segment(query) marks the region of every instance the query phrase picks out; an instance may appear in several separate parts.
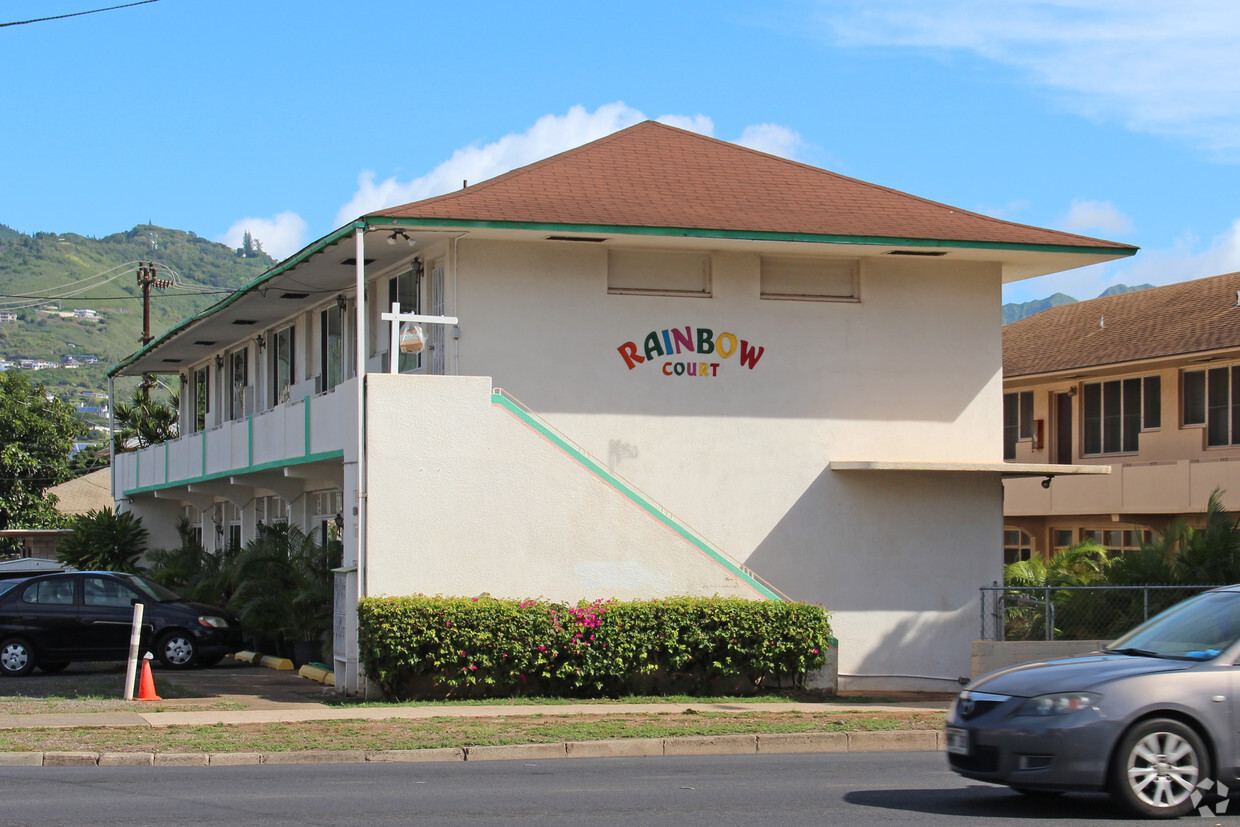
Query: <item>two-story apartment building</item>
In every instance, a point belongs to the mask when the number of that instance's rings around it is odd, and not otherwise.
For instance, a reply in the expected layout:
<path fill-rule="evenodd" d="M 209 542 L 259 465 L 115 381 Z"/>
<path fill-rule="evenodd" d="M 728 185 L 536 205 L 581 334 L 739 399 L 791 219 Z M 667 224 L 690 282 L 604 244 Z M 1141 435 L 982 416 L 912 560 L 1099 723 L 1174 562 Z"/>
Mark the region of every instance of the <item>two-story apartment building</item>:
<path fill-rule="evenodd" d="M 1202 518 L 1211 493 L 1221 489 L 1225 508 L 1240 513 L 1240 272 L 1054 307 L 1004 327 L 1004 457 L 1019 462 L 1111 465 L 1111 475 L 1057 480 L 1048 489 L 1027 478 L 1005 482 L 1005 560 L 1009 562 L 1092 539 L 1115 551 L 1131 550 L 1177 517 Z"/>
<path fill-rule="evenodd" d="M 188 515 L 210 549 L 251 538 L 258 520 L 285 519 L 344 541 L 346 570 L 337 594 L 336 684 L 358 688 L 355 605 L 359 595 L 428 593 L 579 600 L 694 594 L 817 601 L 831 610 L 845 687 L 945 688 L 969 673 L 970 642 L 977 634 L 977 587 L 1000 577 L 1001 475 L 1045 471 L 1002 463 L 1000 293 L 1002 283 L 1132 254 L 1132 247 L 996 220 L 649 121 L 460 191 L 367 215 L 300 251 L 230 298 L 160 336 L 110 372 L 179 374 L 183 384 L 180 438 L 116 458 L 114 491 L 119 505 L 143 516 L 156 544 L 174 544 L 176 518 Z M 394 306 L 421 321 L 384 319 Z"/>

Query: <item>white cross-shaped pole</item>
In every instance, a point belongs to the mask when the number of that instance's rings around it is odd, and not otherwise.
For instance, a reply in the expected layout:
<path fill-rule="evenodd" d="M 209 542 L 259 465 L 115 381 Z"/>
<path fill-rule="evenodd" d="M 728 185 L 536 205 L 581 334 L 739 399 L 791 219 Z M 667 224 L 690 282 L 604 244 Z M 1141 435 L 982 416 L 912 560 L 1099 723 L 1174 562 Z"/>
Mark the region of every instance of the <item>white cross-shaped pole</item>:
<path fill-rule="evenodd" d="M 458 318 L 453 316 L 433 316 L 414 314 L 401 314 L 399 302 L 392 302 L 390 313 L 381 313 L 381 320 L 390 321 L 389 374 L 395 374 L 399 372 L 399 358 L 398 345 L 400 324 L 404 322 L 411 322 L 425 324 L 454 325 L 459 323 Z"/>

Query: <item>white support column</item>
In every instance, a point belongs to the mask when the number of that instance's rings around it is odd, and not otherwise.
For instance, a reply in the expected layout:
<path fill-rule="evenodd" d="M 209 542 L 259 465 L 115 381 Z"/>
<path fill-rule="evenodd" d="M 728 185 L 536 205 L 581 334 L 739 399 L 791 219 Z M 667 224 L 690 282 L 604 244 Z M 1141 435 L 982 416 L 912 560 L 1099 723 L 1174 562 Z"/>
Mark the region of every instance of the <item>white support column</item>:
<path fill-rule="evenodd" d="M 366 461 L 365 377 L 366 365 L 365 247 L 364 237 L 365 225 L 360 223 L 355 227 L 356 283 L 356 326 L 357 427 L 358 467 L 357 561 L 358 597 L 366 596 L 366 498 L 367 484 Z"/>

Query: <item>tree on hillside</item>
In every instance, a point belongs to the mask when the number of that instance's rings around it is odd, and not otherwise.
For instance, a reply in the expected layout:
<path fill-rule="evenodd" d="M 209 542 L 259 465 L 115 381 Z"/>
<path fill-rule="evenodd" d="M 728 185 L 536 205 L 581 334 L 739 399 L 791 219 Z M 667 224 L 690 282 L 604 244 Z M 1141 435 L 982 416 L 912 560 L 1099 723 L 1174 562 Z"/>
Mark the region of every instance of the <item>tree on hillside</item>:
<path fill-rule="evenodd" d="M 263 256 L 265 251 L 262 248 L 261 241 L 255 239 L 249 231 L 245 231 L 243 235 L 243 244 L 240 251 L 243 258 L 250 258 Z"/>
<path fill-rule="evenodd" d="M 69 456 L 74 440 L 85 433 L 85 426 L 75 417 L 73 407 L 58 399 L 49 399 L 42 384 L 34 384 L 21 371 L 0 372 L 0 529 L 58 527 L 63 521 L 54 507 L 55 499 L 44 496 L 46 489 L 70 479 Z"/>

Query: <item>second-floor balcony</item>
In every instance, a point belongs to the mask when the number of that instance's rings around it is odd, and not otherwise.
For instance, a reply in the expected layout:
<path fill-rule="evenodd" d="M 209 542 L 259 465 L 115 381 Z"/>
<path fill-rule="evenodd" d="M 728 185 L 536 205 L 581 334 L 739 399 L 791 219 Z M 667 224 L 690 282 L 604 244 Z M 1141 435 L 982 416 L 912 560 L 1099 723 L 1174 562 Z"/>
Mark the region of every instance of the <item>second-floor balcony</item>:
<path fill-rule="evenodd" d="M 349 416 L 352 382 L 347 382 L 330 391 L 280 405 L 267 411 L 224 423 L 215 427 L 115 457 L 116 492 L 118 496 L 315 461 L 342 456 L 351 431 L 343 426 Z"/>
<path fill-rule="evenodd" d="M 1004 481 L 1004 513 L 1007 517 L 1090 515 L 1172 515 L 1204 511 L 1212 493 L 1218 490 L 1224 492 L 1223 501 L 1226 508 L 1234 511 L 1240 501 L 1240 459 L 1224 458 L 1200 458 L 1123 464 L 1113 462 L 1111 475 L 1073 477 L 1067 476 L 1057 477 L 1047 489 L 1039 478 L 1012 478 Z"/>

